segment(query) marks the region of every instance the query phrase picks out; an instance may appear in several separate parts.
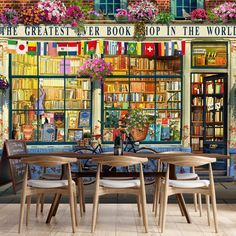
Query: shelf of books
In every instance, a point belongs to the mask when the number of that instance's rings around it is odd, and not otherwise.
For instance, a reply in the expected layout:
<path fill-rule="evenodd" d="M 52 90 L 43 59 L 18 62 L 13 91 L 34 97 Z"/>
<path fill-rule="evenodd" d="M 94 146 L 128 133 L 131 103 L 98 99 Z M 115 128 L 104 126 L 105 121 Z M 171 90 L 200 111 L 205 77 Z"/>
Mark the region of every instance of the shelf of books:
<path fill-rule="evenodd" d="M 213 42 L 193 42 L 192 45 L 192 67 L 195 68 L 201 67 L 206 68 L 212 68 L 210 67 L 217 68 L 227 68 L 227 43 L 225 42 L 214 42 L 214 44 L 211 43 Z"/>
<path fill-rule="evenodd" d="M 84 58 L 77 57 L 51 57 L 20 55 L 10 55 L 10 66 L 11 71 L 10 75 L 11 89 L 11 104 L 10 115 L 13 119 L 10 121 L 11 133 L 11 138 L 23 140 L 33 143 L 53 142 L 57 143 L 76 142 L 82 139 L 84 133 L 91 133 L 91 108 L 92 100 L 90 79 L 86 78 L 81 78 L 75 77 Z M 30 62 L 36 67 L 28 71 L 28 62 Z"/>
<path fill-rule="evenodd" d="M 205 151 L 209 152 L 211 147 L 217 148 L 222 147 L 221 152 L 226 152 L 227 122 L 227 113 L 226 111 L 227 107 L 226 103 L 227 99 L 226 86 L 226 75 L 216 74 L 192 74 L 192 84 L 191 82 L 192 89 L 191 102 L 192 100 L 191 109 L 191 135 L 192 151 Z"/>
<path fill-rule="evenodd" d="M 112 114 L 116 116 L 120 121 L 129 109 L 142 109 L 146 114 L 150 116 L 151 123 L 149 125 L 149 132 L 144 142 L 149 143 L 165 143 L 181 143 L 181 125 L 182 103 L 182 61 L 181 57 L 164 57 L 160 58 L 150 57 L 143 57 L 106 56 L 105 60 L 114 63 L 114 67 L 113 76 L 105 79 L 103 89 L 103 121 Z M 112 133 L 112 127 L 104 127 L 103 131 L 105 135 L 103 141 L 108 142 L 112 142 L 114 136 Z"/>

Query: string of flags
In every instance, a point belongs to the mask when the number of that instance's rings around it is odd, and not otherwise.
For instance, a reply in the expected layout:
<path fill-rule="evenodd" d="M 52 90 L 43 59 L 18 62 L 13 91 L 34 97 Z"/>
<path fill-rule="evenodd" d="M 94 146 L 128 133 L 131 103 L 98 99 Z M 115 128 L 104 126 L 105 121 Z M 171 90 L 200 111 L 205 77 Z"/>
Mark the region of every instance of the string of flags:
<path fill-rule="evenodd" d="M 8 53 L 15 54 L 27 54 L 33 56 L 39 55 L 52 56 L 78 56 L 98 54 L 111 55 L 124 55 L 131 54 L 129 55 L 152 56 L 156 55 L 159 56 L 164 56 L 185 55 L 185 41 L 183 40 L 163 42 L 120 42 L 108 40 L 93 40 L 85 41 L 85 40 L 74 42 L 38 42 L 34 41 L 12 40 L 8 40 L 8 45 L 7 49 Z"/>

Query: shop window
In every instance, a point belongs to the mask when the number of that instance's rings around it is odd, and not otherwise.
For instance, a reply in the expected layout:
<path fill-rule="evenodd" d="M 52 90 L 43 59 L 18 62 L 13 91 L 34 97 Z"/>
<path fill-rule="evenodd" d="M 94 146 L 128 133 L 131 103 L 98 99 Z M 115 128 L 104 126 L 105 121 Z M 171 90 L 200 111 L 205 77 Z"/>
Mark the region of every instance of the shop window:
<path fill-rule="evenodd" d="M 227 66 L 227 43 L 223 42 L 215 42 L 213 45 L 212 42 L 194 42 L 190 45 L 192 45 L 192 68 L 226 68 Z"/>
<path fill-rule="evenodd" d="M 100 10 L 107 15 L 111 17 L 116 13 L 116 9 L 123 8 L 127 8 L 127 0 L 95 0 L 95 8 L 96 10 Z"/>
<path fill-rule="evenodd" d="M 103 131 L 103 141 L 106 143 L 112 142 L 114 135 L 112 127 L 106 127 L 106 122 L 108 117 L 115 116 L 120 120 L 124 117 L 128 110 L 137 108 L 141 109 L 152 118 L 149 127 L 153 132 L 149 133 L 142 142 L 147 143 L 181 143 L 182 111 L 182 59 L 180 56 L 164 57 L 130 56 L 123 55 L 113 56 L 105 55 L 105 60 L 113 64 L 113 76 L 105 79 L 103 90 L 103 115 L 102 120 L 104 124 Z"/>
<path fill-rule="evenodd" d="M 32 56 L 26 55 L 14 54 L 9 56 L 10 70 L 9 77 L 11 86 L 10 99 L 10 138 L 21 140 L 25 140 L 30 143 L 61 143 L 76 142 L 82 139 L 83 135 L 91 132 L 91 121 L 92 117 L 91 108 L 92 101 L 91 88 L 91 82 L 89 78 L 79 78 L 77 75 L 82 63 L 87 57 L 83 56 Z"/>
<path fill-rule="evenodd" d="M 194 9 L 199 8 L 203 8 L 204 6 L 204 1 L 202 0 L 171 0 L 171 11 L 173 15 L 177 18 L 185 18 L 185 15 L 183 15 L 183 12 L 187 12 L 185 13 L 190 14 Z"/>

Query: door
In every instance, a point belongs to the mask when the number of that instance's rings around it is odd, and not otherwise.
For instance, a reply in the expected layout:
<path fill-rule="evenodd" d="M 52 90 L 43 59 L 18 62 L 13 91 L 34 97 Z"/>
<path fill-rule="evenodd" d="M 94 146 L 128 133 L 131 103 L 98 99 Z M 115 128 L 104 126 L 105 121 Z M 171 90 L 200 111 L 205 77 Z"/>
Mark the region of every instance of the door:
<path fill-rule="evenodd" d="M 218 74 L 211 76 L 206 76 L 203 81 L 203 141 L 203 152 L 208 153 L 216 153 L 227 154 L 227 74 Z"/>

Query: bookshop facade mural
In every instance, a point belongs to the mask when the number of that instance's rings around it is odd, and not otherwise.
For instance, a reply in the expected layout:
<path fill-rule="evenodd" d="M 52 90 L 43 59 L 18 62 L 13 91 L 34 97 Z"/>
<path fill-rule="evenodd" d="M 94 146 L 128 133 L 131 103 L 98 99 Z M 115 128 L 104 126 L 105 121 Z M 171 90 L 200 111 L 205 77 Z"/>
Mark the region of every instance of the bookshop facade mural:
<path fill-rule="evenodd" d="M 193 150 L 220 148 L 225 153 L 228 147 L 226 142 L 230 127 L 235 118 L 228 115 L 227 102 L 228 92 L 232 85 L 235 78 L 236 72 L 232 65 L 236 62 L 234 50 L 236 29 L 235 25 L 172 25 L 168 26 L 150 25 L 146 26 L 147 41 L 137 42 L 132 41 L 133 33 L 133 25 L 86 25 L 84 34 L 77 35 L 71 28 L 63 26 L 36 26 L 0 27 L 0 34 L 3 42 L 4 50 L 10 54 L 9 59 L 5 58 L 3 62 L 5 68 L 9 68 L 10 93 L 9 114 L 10 138 L 24 139 L 31 143 L 45 143 L 53 141 L 57 143 L 72 143 L 80 140 L 83 135 L 91 132 L 90 127 L 94 128 L 99 126 L 99 121 L 104 122 L 110 114 L 114 114 L 118 117 L 122 117 L 129 108 L 139 108 L 149 115 L 153 117 L 150 127 L 154 131 L 154 135 L 147 135 L 145 142 L 149 143 L 176 144 L 187 147 L 191 146 Z M 101 57 L 113 67 L 112 75 L 105 78 L 102 87 L 98 88 L 99 92 L 92 89 L 91 80 L 87 77 L 81 77 L 79 73 L 80 68 L 84 61 L 95 56 Z M 112 142 L 112 135 L 107 127 L 102 125 L 103 135 L 103 142 Z M 101 107 L 100 112 L 94 112 L 94 106 Z M 64 41 L 60 42 L 57 37 L 64 37 Z M 230 143 L 234 143 L 234 138 L 230 136 Z M 37 41 L 32 41 L 33 37 L 37 37 Z M 122 41 L 116 40 L 118 36 Z M 186 93 L 189 101 L 186 101 Z"/>

